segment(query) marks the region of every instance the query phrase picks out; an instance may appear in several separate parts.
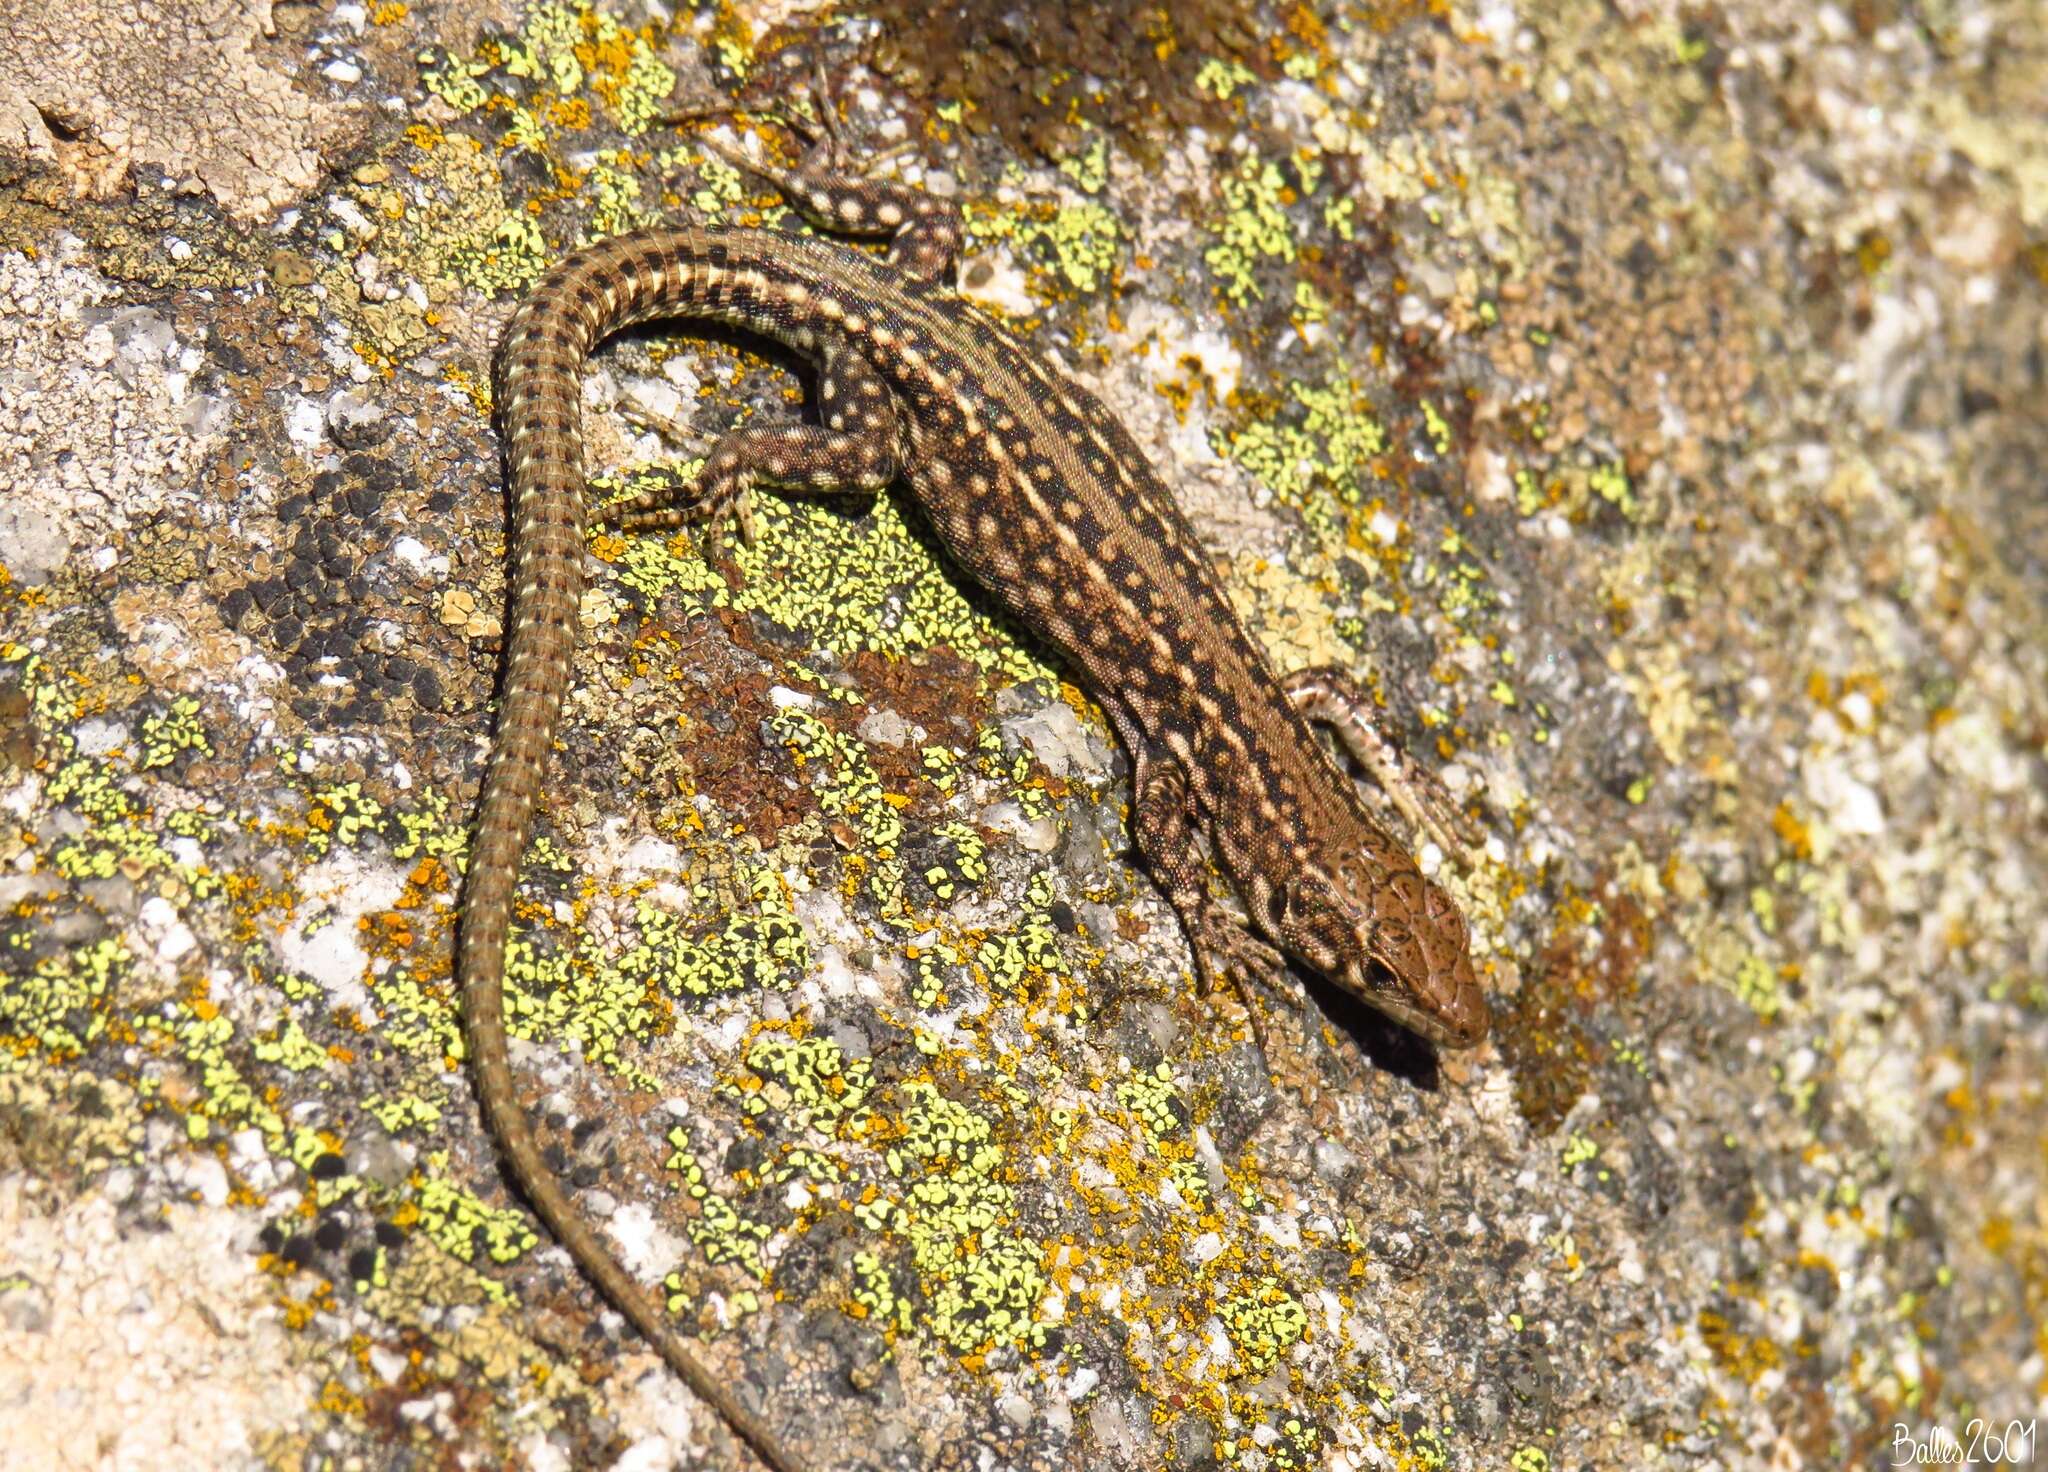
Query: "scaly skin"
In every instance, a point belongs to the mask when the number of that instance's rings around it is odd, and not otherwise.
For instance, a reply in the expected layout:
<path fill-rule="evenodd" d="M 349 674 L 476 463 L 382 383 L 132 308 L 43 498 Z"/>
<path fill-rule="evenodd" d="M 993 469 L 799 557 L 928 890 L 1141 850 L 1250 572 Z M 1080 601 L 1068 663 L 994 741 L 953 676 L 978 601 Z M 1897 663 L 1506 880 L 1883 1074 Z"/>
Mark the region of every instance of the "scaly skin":
<path fill-rule="evenodd" d="M 503 698 L 463 901 L 460 976 L 480 1098 L 511 1174 L 542 1220 L 602 1292 L 776 1472 L 798 1467 L 767 1426 L 707 1372 L 572 1204 L 541 1156 L 509 1070 L 501 996 L 513 891 L 570 678 L 586 541 L 579 373 L 594 345 L 620 327 L 658 315 L 718 322 L 776 340 L 820 365 L 820 424 L 743 428 L 716 445 L 686 505 L 663 507 L 651 496 L 612 510 L 627 530 L 664 527 L 740 510 L 756 485 L 870 494 L 899 479 L 915 495 L 958 565 L 1062 655 L 1106 708 L 1133 760 L 1134 836 L 1184 924 L 1204 984 L 1271 976 L 1284 963 L 1210 898 L 1202 839 L 1266 940 L 1442 1046 L 1476 1045 L 1489 1027 L 1458 910 L 1376 822 L 1303 714 L 1343 726 L 1342 684 L 1324 677 L 1281 686 L 1234 614 L 1203 547 L 1130 436 L 1092 395 L 944 287 L 960 243 L 952 212 L 915 190 L 843 177 L 818 152 L 796 173 L 771 176 L 813 223 L 845 233 L 894 236 L 888 261 L 808 236 L 720 229 L 645 230 L 593 245 L 562 261 L 534 290 L 506 328 L 496 363 L 497 399 L 513 494 L 513 553 Z"/>

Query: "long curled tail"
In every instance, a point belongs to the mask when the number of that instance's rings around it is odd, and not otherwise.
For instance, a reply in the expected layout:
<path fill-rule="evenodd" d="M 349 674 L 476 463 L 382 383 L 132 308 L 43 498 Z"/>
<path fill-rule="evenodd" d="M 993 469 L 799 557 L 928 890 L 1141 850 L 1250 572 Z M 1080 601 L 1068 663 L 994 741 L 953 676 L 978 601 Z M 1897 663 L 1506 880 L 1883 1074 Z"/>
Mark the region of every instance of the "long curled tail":
<path fill-rule="evenodd" d="M 502 700 L 461 905 L 459 967 L 467 1039 L 482 1109 L 511 1177 L 546 1227 L 603 1295 L 649 1340 L 696 1395 L 709 1404 L 773 1472 L 799 1472 L 766 1425 L 705 1370 L 656 1305 L 577 1210 L 546 1163 L 514 1087 L 504 1022 L 503 977 L 515 886 L 571 675 L 585 557 L 584 472 L 579 426 L 581 365 L 602 335 L 647 309 L 649 297 L 680 284 L 676 266 L 660 277 L 637 278 L 619 268 L 628 239 L 595 246 L 564 261 L 538 286 L 507 327 L 496 361 L 497 404 L 511 486 L 513 535 L 506 664 Z M 619 291 L 639 279 L 644 289 Z"/>

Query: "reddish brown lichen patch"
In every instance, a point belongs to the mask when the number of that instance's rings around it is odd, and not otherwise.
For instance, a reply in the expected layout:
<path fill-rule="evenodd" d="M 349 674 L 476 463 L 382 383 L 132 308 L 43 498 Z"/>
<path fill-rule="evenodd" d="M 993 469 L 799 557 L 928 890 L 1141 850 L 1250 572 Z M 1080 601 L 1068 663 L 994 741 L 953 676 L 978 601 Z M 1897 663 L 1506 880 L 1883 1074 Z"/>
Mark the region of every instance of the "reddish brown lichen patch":
<path fill-rule="evenodd" d="M 1610 884 L 1602 884 L 1588 895 L 1564 894 L 1555 908 L 1552 936 L 1527 971 L 1523 987 L 1496 1019 L 1494 1037 L 1514 1076 L 1518 1110 L 1534 1131 L 1545 1135 L 1555 1129 L 1612 1059 L 1611 1038 L 1627 1028 L 1653 937 L 1652 919 L 1636 901 Z"/>

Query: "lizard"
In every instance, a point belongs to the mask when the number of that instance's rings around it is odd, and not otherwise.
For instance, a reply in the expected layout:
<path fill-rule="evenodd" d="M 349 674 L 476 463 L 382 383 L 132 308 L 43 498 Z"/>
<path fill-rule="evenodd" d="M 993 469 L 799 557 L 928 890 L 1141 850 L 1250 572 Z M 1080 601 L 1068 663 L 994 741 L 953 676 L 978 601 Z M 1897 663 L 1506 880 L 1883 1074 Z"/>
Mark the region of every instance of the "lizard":
<path fill-rule="evenodd" d="M 950 289 L 963 239 L 957 212 L 932 195 L 845 164 L 834 113 L 820 83 L 817 132 L 781 119 L 811 145 L 793 170 L 706 145 L 767 181 L 818 231 L 889 240 L 885 256 L 810 234 L 706 226 L 638 229 L 579 249 L 548 270 L 506 323 L 494 361 L 494 395 L 510 490 L 509 604 L 501 696 L 460 909 L 458 978 L 479 1104 L 513 1183 L 586 1276 L 773 1472 L 799 1466 L 767 1423 L 704 1365 L 576 1208 L 542 1155 L 513 1083 L 504 1017 L 503 976 L 513 897 L 571 676 L 589 522 L 580 427 L 582 363 L 609 333 L 660 316 L 716 323 L 778 342 L 817 368 L 817 421 L 743 426 L 718 439 L 693 481 L 607 505 L 601 518 L 630 533 L 733 518 L 749 536 L 748 497 L 756 488 L 868 496 L 906 486 L 958 567 L 1062 657 L 1100 703 L 1130 760 L 1132 838 L 1187 934 L 1202 994 L 1228 981 L 1258 1020 L 1247 984 L 1278 981 L 1290 956 L 1441 1047 L 1481 1043 L 1490 1025 L 1459 908 L 1382 826 L 1313 728 L 1326 725 L 1412 819 L 1441 834 L 1448 797 L 1377 729 L 1366 694 L 1337 666 L 1278 679 L 1234 612 L 1203 544 L 1132 436 L 1087 388 Z M 1242 922 L 1211 895 L 1205 851 L 1246 909 Z"/>

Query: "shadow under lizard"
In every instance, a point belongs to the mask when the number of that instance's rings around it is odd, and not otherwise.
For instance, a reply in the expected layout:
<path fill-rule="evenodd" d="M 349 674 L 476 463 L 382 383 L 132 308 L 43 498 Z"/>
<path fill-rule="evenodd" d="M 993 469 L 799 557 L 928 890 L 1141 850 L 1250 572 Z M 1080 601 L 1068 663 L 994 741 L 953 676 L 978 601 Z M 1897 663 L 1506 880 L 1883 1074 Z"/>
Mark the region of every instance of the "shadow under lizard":
<path fill-rule="evenodd" d="M 1132 762 L 1132 835 L 1190 939 L 1202 988 L 1277 978 L 1290 955 L 1441 1046 L 1474 1046 L 1490 1025 L 1458 909 L 1383 829 L 1310 724 L 1327 723 L 1414 818 L 1430 820 L 1420 781 L 1370 723 L 1368 701 L 1340 669 L 1276 678 L 1234 613 L 1203 546 L 1130 435 L 1093 395 L 949 290 L 962 238 L 956 211 L 919 190 L 849 174 L 828 134 L 792 173 L 734 159 L 777 185 L 799 215 L 836 234 L 891 237 L 886 259 L 824 240 L 769 230 L 642 229 L 581 249 L 549 271 L 507 324 L 495 362 L 496 403 L 509 471 L 513 523 L 507 649 L 500 709 L 461 906 L 459 978 L 479 1097 L 512 1179 L 582 1271 L 774 1472 L 800 1466 L 765 1420 L 713 1376 L 577 1209 L 544 1159 L 514 1087 L 503 1015 L 503 975 L 514 891 L 571 675 L 587 546 L 580 380 L 584 360 L 607 334 L 657 316 L 712 321 L 775 340 L 817 365 L 819 422 L 742 427 L 719 440 L 683 503 L 652 494 L 605 509 L 624 531 L 661 529 L 744 511 L 755 486 L 868 495 L 905 485 L 959 566 L 1060 655 L 1107 712 Z M 1210 895 L 1204 844 L 1266 942 L 1256 939 Z"/>

